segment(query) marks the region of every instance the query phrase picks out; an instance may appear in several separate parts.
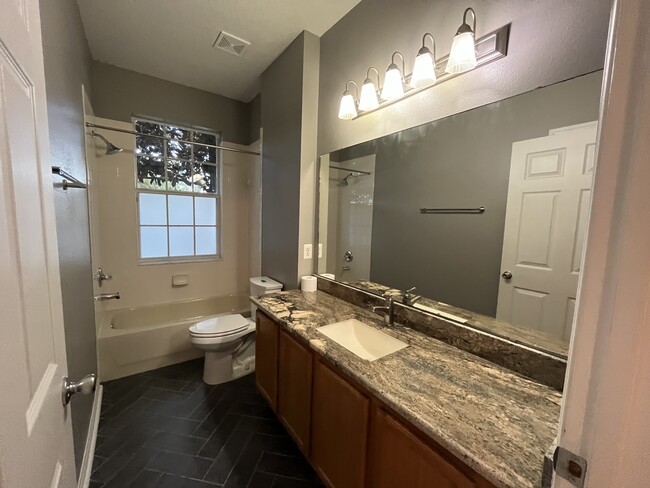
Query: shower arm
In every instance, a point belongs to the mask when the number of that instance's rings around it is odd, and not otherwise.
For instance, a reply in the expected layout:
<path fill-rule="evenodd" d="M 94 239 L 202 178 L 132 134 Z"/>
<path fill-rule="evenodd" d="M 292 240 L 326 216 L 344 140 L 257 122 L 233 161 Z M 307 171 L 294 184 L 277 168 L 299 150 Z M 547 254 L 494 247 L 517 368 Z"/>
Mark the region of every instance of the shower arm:
<path fill-rule="evenodd" d="M 169 140 L 168 137 L 142 133 L 136 131 L 123 129 L 86 122 L 86 127 L 113 131 L 123 133 L 134 135 L 160 139 Z M 197 145 L 214 148 L 227 151 L 248 154 L 259 156 L 262 154 L 258 152 L 210 144 L 191 141 L 186 141 L 180 140 L 180 142 L 186 142 Z"/>

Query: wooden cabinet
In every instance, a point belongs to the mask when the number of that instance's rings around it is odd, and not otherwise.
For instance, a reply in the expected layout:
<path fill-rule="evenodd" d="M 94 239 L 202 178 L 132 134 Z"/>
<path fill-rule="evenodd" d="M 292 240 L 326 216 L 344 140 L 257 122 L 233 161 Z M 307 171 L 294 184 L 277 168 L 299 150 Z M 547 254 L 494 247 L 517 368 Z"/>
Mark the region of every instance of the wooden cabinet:
<path fill-rule="evenodd" d="M 274 410 L 277 410 L 278 368 L 278 354 L 279 326 L 271 319 L 264 314 L 258 311 L 256 319 L 256 343 L 255 347 L 256 361 L 256 384 L 258 389 L 266 399 Z"/>
<path fill-rule="evenodd" d="M 300 448 L 308 458 L 328 488 L 495 488 L 439 446 L 418 437 L 417 430 L 395 416 L 382 401 L 347 379 L 318 354 L 314 353 L 262 312 L 257 312 L 256 355 L 256 384 Z"/>
<path fill-rule="evenodd" d="M 300 448 L 306 455 L 309 451 L 309 441 L 311 420 L 312 368 L 312 353 L 284 331 L 280 331 L 279 344 L 278 398 L 277 405 L 277 412 L 279 417 Z"/>
<path fill-rule="evenodd" d="M 311 457 L 313 465 L 326 484 L 334 488 L 361 488 L 365 486 L 366 454 L 370 400 L 320 360 L 314 360 L 312 412 Z M 408 486 L 402 484 L 393 486 Z"/>
<path fill-rule="evenodd" d="M 409 429 L 393 416 L 381 408 L 376 408 L 373 414 L 369 466 L 369 488 L 394 488 L 400 486 L 412 488 L 472 488 L 476 486 L 474 481 L 413 434 Z"/>

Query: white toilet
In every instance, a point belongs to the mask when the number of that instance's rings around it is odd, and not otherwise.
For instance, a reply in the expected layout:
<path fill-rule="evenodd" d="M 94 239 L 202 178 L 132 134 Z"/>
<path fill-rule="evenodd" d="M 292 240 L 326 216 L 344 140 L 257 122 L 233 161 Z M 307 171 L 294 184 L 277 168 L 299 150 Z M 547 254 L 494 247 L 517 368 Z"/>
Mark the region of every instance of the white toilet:
<path fill-rule="evenodd" d="M 203 379 L 205 383 L 214 385 L 230 381 L 255 371 L 255 317 L 256 307 L 251 303 L 251 318 L 247 318 L 240 314 L 223 315 L 210 318 L 192 325 L 189 329 L 190 340 L 195 347 L 205 351 L 205 355 Z M 278 292 L 282 289 L 282 284 L 267 277 L 256 277 L 250 279 L 250 293 L 254 296 Z"/>

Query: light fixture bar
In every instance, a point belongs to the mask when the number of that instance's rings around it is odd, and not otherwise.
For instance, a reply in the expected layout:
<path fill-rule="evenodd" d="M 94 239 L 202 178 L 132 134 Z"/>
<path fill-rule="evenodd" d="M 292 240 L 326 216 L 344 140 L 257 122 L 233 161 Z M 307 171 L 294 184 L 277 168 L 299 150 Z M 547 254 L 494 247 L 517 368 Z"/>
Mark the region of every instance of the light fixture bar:
<path fill-rule="evenodd" d="M 473 71 L 484 65 L 507 56 L 507 50 L 509 35 L 510 23 L 496 30 L 477 39 L 475 44 L 476 48 L 477 64 Z M 405 76 L 404 82 L 405 92 L 403 96 L 397 99 L 388 101 L 382 100 L 377 108 L 360 112 L 355 119 L 374 112 L 423 91 L 466 73 L 446 73 L 445 69 L 449 55 L 445 56 L 435 60 L 436 72 L 437 81 L 433 84 L 418 88 L 411 88 L 410 85 L 412 74 Z"/>

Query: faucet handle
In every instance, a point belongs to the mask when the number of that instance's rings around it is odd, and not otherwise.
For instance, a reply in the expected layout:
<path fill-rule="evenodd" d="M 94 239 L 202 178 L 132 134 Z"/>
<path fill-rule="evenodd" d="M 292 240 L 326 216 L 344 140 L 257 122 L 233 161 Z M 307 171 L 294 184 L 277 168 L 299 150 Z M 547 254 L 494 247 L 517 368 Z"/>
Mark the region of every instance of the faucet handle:
<path fill-rule="evenodd" d="M 412 293 L 416 291 L 416 287 L 414 286 L 411 288 L 406 290 L 406 293 L 407 295 Z"/>

